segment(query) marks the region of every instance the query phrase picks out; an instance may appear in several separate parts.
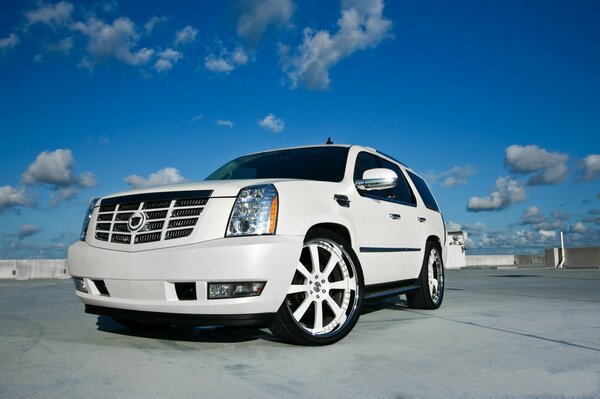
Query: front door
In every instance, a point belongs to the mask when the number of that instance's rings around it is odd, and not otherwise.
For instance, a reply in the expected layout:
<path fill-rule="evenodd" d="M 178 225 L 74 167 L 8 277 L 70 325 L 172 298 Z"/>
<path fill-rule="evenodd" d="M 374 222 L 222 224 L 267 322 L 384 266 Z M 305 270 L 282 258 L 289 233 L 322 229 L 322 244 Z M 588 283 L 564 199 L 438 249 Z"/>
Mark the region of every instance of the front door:
<path fill-rule="evenodd" d="M 397 204 L 390 199 L 391 194 L 390 190 L 373 190 L 369 191 L 358 191 L 358 195 L 352 200 L 352 208 L 354 209 L 356 238 L 359 249 L 366 285 L 399 280 L 401 276 L 399 265 L 401 261 L 402 235 L 402 219 L 398 212 Z M 362 152 L 357 155 L 354 173 L 354 179 L 362 179 L 365 170 L 383 167 L 378 163 L 381 158 L 366 152 Z"/>

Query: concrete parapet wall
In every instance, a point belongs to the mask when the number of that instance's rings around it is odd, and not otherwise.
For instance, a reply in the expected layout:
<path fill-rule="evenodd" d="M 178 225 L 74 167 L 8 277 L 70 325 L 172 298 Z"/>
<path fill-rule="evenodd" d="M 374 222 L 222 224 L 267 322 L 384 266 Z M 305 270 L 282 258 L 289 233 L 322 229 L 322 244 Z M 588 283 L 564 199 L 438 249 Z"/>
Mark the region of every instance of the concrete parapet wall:
<path fill-rule="evenodd" d="M 589 247 L 587 248 L 565 248 L 565 263 L 563 267 L 568 268 L 600 268 L 600 247 Z"/>
<path fill-rule="evenodd" d="M 545 264 L 545 255 L 515 255 L 515 261 L 517 265 L 538 264 Z"/>
<path fill-rule="evenodd" d="M 561 257 L 561 249 L 559 248 L 546 248 L 545 251 L 545 263 L 547 267 L 556 267 L 560 263 Z"/>
<path fill-rule="evenodd" d="M 467 255 L 466 258 L 466 266 L 491 266 L 514 265 L 515 263 L 515 255 Z"/>
<path fill-rule="evenodd" d="M 466 266 L 465 255 L 463 246 L 458 245 L 447 245 L 447 257 L 445 265 L 444 265 L 446 269 L 459 269 Z"/>
<path fill-rule="evenodd" d="M 38 279 L 66 279 L 70 277 L 67 271 L 67 259 L 35 259 L 33 260 L 0 260 L 0 279 L 15 279 L 19 280 Z"/>
<path fill-rule="evenodd" d="M 16 260 L 0 260 L 0 279 L 14 279 L 16 275 Z"/>
<path fill-rule="evenodd" d="M 495 266 L 518 265 L 542 265 L 547 263 L 545 255 L 468 255 L 466 258 L 466 266 Z"/>
<path fill-rule="evenodd" d="M 562 268 L 600 268 L 600 247 L 588 247 L 584 248 L 565 248 L 565 262 Z M 562 250 L 559 248 L 548 248 L 545 250 L 546 266 L 551 267 L 555 267 L 562 261 Z"/>

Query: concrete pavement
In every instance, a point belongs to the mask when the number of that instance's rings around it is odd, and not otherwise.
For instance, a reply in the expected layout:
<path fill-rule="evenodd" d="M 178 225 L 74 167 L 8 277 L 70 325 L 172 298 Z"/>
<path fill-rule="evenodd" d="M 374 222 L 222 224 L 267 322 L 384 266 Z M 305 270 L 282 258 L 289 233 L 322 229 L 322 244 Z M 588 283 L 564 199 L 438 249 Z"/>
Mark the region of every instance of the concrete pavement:
<path fill-rule="evenodd" d="M 467 397 L 600 398 L 600 270 L 507 269 L 447 271 L 447 289 L 443 307 L 436 311 L 409 310 L 402 297 L 369 305 L 352 333 L 336 345 L 319 348 L 294 347 L 279 342 L 265 330 L 251 329 L 174 327 L 147 333 L 129 330 L 107 318 L 84 314 L 82 304 L 75 298 L 71 281 L 0 281 L 0 398 L 129 397 L 305 397 L 462 398 Z"/>

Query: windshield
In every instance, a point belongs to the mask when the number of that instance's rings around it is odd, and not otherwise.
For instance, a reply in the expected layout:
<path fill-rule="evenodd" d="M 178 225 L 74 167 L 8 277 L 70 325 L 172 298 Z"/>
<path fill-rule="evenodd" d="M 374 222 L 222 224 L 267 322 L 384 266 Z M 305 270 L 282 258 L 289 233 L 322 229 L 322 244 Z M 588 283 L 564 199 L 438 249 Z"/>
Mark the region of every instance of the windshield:
<path fill-rule="evenodd" d="M 266 178 L 283 178 L 338 182 L 343 180 L 349 147 L 316 147 L 281 150 L 243 156 L 227 163 L 208 176 L 205 180 L 259 179 Z"/>

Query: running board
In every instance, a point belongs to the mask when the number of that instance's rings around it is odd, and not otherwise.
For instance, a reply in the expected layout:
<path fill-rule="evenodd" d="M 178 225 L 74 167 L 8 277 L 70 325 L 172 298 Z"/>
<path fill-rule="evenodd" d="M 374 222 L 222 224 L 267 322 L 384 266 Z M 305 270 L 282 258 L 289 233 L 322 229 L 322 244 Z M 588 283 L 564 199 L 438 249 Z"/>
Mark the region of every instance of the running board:
<path fill-rule="evenodd" d="M 392 296 L 401 295 L 413 291 L 420 289 L 423 286 L 416 280 L 408 280 L 406 281 L 400 281 L 389 283 L 370 285 L 365 287 L 365 292 L 364 299 L 366 300 L 377 299 Z"/>

